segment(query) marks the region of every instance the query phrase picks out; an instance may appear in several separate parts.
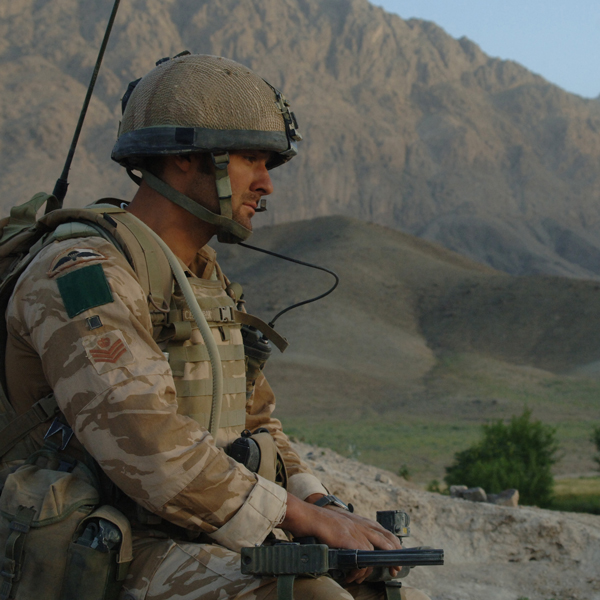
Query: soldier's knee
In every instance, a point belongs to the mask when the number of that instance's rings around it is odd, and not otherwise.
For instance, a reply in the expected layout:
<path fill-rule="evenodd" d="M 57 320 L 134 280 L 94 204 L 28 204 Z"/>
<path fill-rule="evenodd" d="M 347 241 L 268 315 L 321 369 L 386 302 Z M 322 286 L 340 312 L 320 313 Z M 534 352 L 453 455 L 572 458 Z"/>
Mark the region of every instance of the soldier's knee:
<path fill-rule="evenodd" d="M 418 589 L 407 586 L 403 586 L 401 589 L 401 596 L 402 600 L 431 600 L 425 593 Z"/>
<path fill-rule="evenodd" d="M 351 594 L 345 590 L 331 578 L 323 576 L 316 579 L 302 578 L 296 578 L 294 586 L 294 600 L 354 600 Z"/>

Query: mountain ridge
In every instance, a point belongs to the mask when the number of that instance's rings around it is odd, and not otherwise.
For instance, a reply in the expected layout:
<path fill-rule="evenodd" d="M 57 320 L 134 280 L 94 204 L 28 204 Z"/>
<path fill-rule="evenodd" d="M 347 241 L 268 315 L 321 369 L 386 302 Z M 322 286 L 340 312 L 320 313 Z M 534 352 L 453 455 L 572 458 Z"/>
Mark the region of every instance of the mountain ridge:
<path fill-rule="evenodd" d="M 468 38 L 454 39 L 433 23 L 417 19 L 404 20 L 362 0 L 250 0 L 244 4 L 233 1 L 142 0 L 136 4 L 122 3 L 71 173 L 70 204 L 81 205 L 107 195 L 130 197 L 134 189 L 109 157 L 119 117 L 119 99 L 129 82 L 147 72 L 157 58 L 176 54 L 183 49 L 225 55 L 250 66 L 286 93 L 298 117 L 305 139 L 299 156 L 275 174 L 277 209 L 263 218 L 266 225 L 338 213 L 390 226 L 437 241 L 476 260 L 513 273 L 544 273 L 590 278 L 600 277 L 600 264 L 588 256 L 600 253 L 600 176 L 595 168 L 600 158 L 600 104 L 567 93 L 514 62 L 489 57 Z M 0 151 L 5 159 L 0 169 L 0 186 L 5 209 L 42 189 L 50 189 L 62 166 L 110 8 L 108 0 L 67 0 L 63 2 L 18 0 L 2 8 L 0 56 Z"/>

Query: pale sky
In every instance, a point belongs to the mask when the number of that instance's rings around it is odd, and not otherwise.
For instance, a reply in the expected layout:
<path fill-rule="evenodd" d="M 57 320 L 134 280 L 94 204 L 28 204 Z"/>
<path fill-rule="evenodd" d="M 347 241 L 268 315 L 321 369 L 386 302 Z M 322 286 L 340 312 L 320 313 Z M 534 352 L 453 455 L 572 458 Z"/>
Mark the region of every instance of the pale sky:
<path fill-rule="evenodd" d="M 375 4 L 406 19 L 413 17 L 433 21 L 456 39 L 465 35 L 480 46 L 485 53 L 491 56 L 514 60 L 566 90 L 590 98 L 600 96 L 600 0 L 380 0 L 370 0 Z"/>

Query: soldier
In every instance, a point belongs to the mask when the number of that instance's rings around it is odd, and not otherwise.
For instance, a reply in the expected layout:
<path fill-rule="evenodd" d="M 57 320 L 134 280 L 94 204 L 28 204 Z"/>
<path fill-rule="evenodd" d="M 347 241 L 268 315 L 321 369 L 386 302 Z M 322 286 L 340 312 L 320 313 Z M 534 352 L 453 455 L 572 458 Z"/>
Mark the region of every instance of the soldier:
<path fill-rule="evenodd" d="M 240 63 L 217 57 L 185 55 L 160 64 L 125 94 L 123 118 L 113 156 L 140 184 L 131 203 L 103 199 L 105 218 L 115 225 L 115 239 L 85 230 L 64 235 L 42 250 L 20 278 L 7 311 L 7 385 L 12 404 L 20 414 L 49 392 L 54 392 L 65 423 L 76 434 L 67 450 L 78 459 L 90 454 L 104 473 L 113 503 L 130 517 L 135 532 L 134 555 L 122 597 L 129 599 L 266 598 L 275 596 L 275 581 L 240 575 L 240 547 L 260 544 L 277 527 L 299 536 L 313 536 L 335 548 L 398 549 L 398 539 L 374 522 L 348 512 L 347 507 L 325 489 L 291 447 L 278 421 L 271 416 L 275 398 L 261 373 L 247 379 L 240 321 L 261 326 L 241 309 L 239 293 L 222 272 L 208 243 L 214 236 L 233 244 L 249 237 L 262 198 L 274 190 L 268 171 L 296 155 L 297 124 L 283 95 Z M 230 458 L 225 451 L 244 429 L 254 430 L 265 427 L 287 472 L 285 477 L 263 477 Z M 296 580 L 295 598 L 381 597 L 381 590 L 360 584 L 368 574 L 365 570 L 351 573 L 345 590 L 329 578 Z M 210 327 L 211 340 L 205 340 L 193 323 L 182 286 L 164 266 L 164 255 L 153 246 L 151 230 L 174 252 Z M 210 434 L 212 378 L 209 346 L 215 342 L 223 371 L 223 403 L 217 428 Z M 29 436 L 31 444 L 40 447 L 46 426 L 40 426 Z M 420 591 L 404 587 L 402 597 L 414 600 L 426 598 Z"/>

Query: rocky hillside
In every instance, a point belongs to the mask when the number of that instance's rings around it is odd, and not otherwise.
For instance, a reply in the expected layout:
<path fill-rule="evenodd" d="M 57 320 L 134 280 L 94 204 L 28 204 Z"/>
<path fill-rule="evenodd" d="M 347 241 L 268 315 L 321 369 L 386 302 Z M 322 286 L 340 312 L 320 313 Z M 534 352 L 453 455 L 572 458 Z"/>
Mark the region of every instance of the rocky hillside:
<path fill-rule="evenodd" d="M 422 589 L 434 600 L 521 600 L 598 600 L 600 596 L 600 516 L 555 512 L 529 507 L 509 508 L 454 499 L 409 488 L 406 482 L 392 474 L 345 459 L 331 451 L 300 444 L 297 449 L 332 493 L 354 504 L 358 513 L 374 519 L 377 510 L 402 509 L 409 513 L 411 520 L 411 537 L 405 539 L 405 547 L 425 545 L 445 550 L 445 566 L 414 568 L 404 582 L 408 585 Z"/>
<path fill-rule="evenodd" d="M 469 39 L 454 40 L 432 22 L 404 20 L 362 0 L 217 0 L 123 1 L 73 167 L 69 203 L 80 205 L 101 195 L 131 195 L 131 183 L 108 158 L 117 127 L 119 99 L 129 82 L 147 71 L 158 58 L 187 50 L 225 55 L 248 64 L 285 91 L 295 109 L 305 137 L 300 156 L 274 176 L 278 190 L 266 222 L 277 223 L 337 213 L 398 228 L 445 245 L 475 259 L 511 273 L 540 273 L 592 277 L 600 275 L 600 135 L 600 103 L 566 93 L 516 63 L 490 58 Z M 112 3 L 108 0 L 16 0 L 0 5 L 0 190 L 4 209 L 42 189 L 51 189 L 61 170 Z"/>

